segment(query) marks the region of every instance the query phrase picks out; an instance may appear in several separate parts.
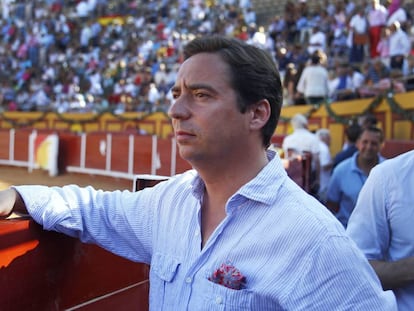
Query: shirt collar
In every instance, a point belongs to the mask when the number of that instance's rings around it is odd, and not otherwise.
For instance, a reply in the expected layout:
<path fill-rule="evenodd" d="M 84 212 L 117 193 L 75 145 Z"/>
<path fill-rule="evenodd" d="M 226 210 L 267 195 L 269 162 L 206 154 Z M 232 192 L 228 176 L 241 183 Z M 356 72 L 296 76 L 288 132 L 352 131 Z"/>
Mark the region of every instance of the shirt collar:
<path fill-rule="evenodd" d="M 229 200 L 245 200 L 247 199 L 257 201 L 266 204 L 271 204 L 275 201 L 278 190 L 287 177 L 287 174 L 282 162 L 278 154 L 271 150 L 267 151 L 268 164 L 259 172 L 257 176 L 241 187 Z M 193 190 L 193 195 L 200 200 L 203 195 L 205 187 L 204 182 L 196 172 L 191 183 Z"/>
<path fill-rule="evenodd" d="M 352 155 L 351 168 L 351 170 L 354 171 L 363 172 L 357 165 L 357 157 L 359 153 L 359 150 Z M 378 154 L 378 164 L 387 159 L 380 154 Z"/>

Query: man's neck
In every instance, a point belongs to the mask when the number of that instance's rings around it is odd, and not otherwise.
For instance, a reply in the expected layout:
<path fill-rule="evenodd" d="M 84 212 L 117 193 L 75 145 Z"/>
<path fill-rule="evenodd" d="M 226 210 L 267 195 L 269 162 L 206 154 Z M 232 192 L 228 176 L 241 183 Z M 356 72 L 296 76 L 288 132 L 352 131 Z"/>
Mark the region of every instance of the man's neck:
<path fill-rule="evenodd" d="M 378 164 L 379 160 L 379 159 L 378 155 L 376 158 L 367 160 L 364 159 L 359 156 L 358 155 L 357 161 L 358 167 L 368 175 L 371 170 L 374 166 Z"/>
<path fill-rule="evenodd" d="M 247 155 L 248 152 L 238 154 L 241 156 L 230 159 L 228 157 L 225 161 L 218 159 L 215 160 L 211 159 L 208 162 L 204 159 L 202 163 L 191 163 L 193 167 L 198 173 L 205 185 L 208 194 L 214 202 L 221 201 L 225 202 L 245 184 L 254 178 L 263 168 L 268 162 L 266 153 L 263 149 L 263 152 L 254 154 Z"/>
<path fill-rule="evenodd" d="M 233 195 L 245 184 L 254 178 L 264 167 L 269 162 L 265 152 L 262 156 L 257 156 L 255 160 L 241 159 L 232 163 L 228 162 L 224 168 L 216 165 L 212 166 L 205 170 L 196 168 L 204 182 L 205 186 L 205 193 L 203 198 L 201 214 L 202 248 L 214 230 L 226 216 L 225 206 L 229 199 Z"/>

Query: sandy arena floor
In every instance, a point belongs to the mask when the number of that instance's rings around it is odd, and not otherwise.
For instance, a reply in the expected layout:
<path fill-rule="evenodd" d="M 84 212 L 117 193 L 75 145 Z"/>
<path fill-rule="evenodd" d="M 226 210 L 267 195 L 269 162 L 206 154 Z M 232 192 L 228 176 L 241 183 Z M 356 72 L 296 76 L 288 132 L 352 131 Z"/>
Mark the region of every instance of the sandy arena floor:
<path fill-rule="evenodd" d="M 133 181 L 131 180 L 95 175 L 68 173 L 64 173 L 55 177 L 50 177 L 47 171 L 41 170 L 34 170 L 30 174 L 26 168 L 7 166 L 0 166 L 0 190 L 4 189 L 12 185 L 26 185 L 31 184 L 53 186 L 62 186 L 68 184 L 76 184 L 83 186 L 91 185 L 97 189 L 110 190 L 132 190 Z"/>

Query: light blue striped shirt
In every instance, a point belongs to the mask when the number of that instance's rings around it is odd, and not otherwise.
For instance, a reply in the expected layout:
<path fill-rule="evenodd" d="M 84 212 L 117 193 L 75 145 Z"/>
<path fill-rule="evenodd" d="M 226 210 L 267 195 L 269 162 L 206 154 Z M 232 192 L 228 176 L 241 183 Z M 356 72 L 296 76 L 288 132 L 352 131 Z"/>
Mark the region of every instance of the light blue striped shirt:
<path fill-rule="evenodd" d="M 46 229 L 59 231 L 102 246 L 110 251 L 132 260 L 150 264 L 150 309 L 155 311 L 170 310 L 342 310 L 396 310 L 395 299 L 392 292 L 384 292 L 373 270 L 363 255 L 346 235 L 343 227 L 328 210 L 289 179 L 279 157 L 269 153 L 270 162 L 256 177 L 237 191 L 228 201 L 226 207 L 227 216 L 211 235 L 205 246 L 201 249 L 200 210 L 204 187 L 203 183 L 195 171 L 190 171 L 172 178 L 153 187 L 138 192 L 120 191 L 111 192 L 95 191 L 92 187 L 82 188 L 73 185 L 60 188 L 50 188 L 39 186 L 20 186 L 16 188 L 22 196 L 32 217 Z M 209 281 L 208 277 L 223 263 L 231 262 L 246 278 L 245 289 L 233 290 Z"/>

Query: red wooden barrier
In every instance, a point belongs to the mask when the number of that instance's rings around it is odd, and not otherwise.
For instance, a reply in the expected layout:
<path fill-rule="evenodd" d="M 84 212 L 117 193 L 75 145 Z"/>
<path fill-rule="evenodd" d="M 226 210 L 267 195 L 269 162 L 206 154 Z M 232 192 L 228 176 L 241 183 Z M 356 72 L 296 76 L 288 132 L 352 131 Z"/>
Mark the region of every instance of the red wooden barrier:
<path fill-rule="evenodd" d="M 0 133 L 0 160 L 7 160 L 9 157 L 10 148 L 9 147 L 10 137 L 10 133 L 9 131 L 1 130 Z"/>
<path fill-rule="evenodd" d="M 408 140 L 386 140 L 384 144 L 384 146 L 381 152 L 382 155 L 387 158 L 391 158 L 414 149 L 414 141 Z"/>
<path fill-rule="evenodd" d="M 43 231 L 41 227 L 31 220 L 20 219 L 0 220 L 0 287 L 2 291 L 0 298 L 0 309 L 4 311 L 39 310 L 118 310 L 148 310 L 148 266 L 132 262 L 110 253 L 96 246 L 84 244 L 75 239 L 53 232 Z"/>

